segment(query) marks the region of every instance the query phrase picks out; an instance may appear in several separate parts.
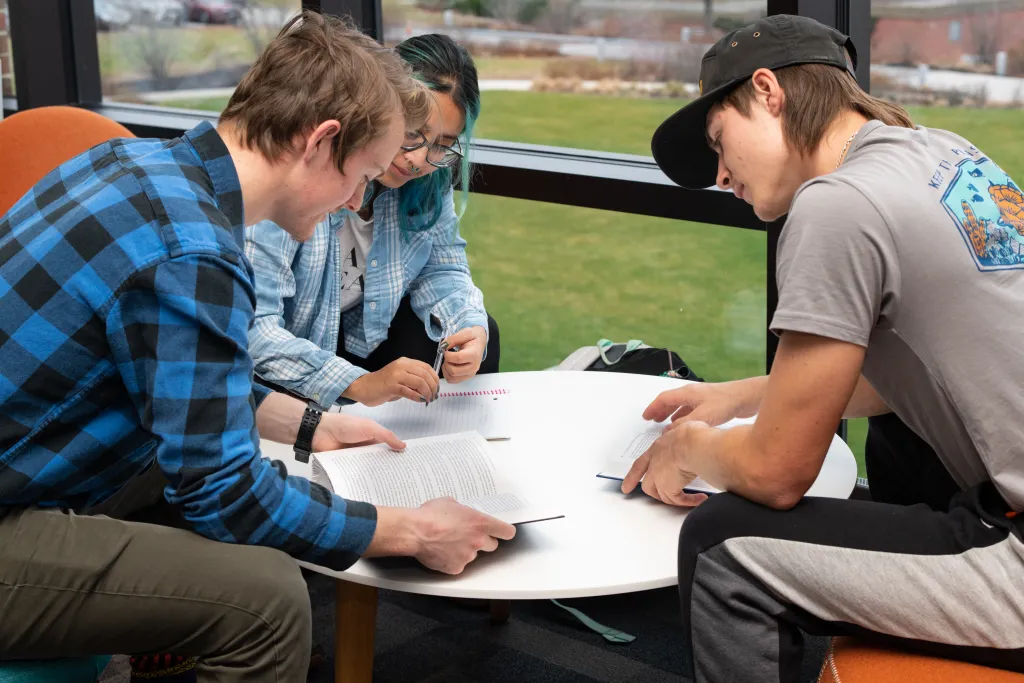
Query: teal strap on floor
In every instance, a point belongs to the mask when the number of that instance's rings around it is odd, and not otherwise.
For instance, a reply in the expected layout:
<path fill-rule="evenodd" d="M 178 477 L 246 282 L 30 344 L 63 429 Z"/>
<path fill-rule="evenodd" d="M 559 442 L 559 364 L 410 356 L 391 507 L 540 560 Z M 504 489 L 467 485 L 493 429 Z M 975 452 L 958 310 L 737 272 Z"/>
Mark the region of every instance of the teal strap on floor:
<path fill-rule="evenodd" d="M 111 656 L 98 656 L 49 660 L 25 660 L 0 662 L 0 683 L 94 683 L 110 661 Z"/>
<path fill-rule="evenodd" d="M 555 600 L 550 600 L 553 604 L 570 613 L 591 630 L 601 635 L 607 640 L 614 643 L 629 643 L 635 640 L 635 636 L 631 635 L 601 624 L 592 619 L 579 610 L 566 606 Z"/>

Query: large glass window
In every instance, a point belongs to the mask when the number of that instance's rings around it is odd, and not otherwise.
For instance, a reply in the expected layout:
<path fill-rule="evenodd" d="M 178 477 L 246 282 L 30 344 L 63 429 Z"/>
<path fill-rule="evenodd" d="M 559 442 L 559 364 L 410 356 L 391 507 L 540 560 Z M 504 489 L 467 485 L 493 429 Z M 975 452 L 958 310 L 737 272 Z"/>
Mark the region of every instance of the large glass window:
<path fill-rule="evenodd" d="M 1024 173 L 1014 173 L 1012 167 L 1024 145 L 1024 54 L 1024 2 L 966 2 L 962 0 L 934 0 L 926 3 L 916 3 L 876 1 L 872 3 L 873 25 L 871 40 L 871 94 L 905 105 L 917 123 L 948 129 L 965 136 L 983 150 L 1000 159 L 1012 176 L 1023 177 Z"/>
<path fill-rule="evenodd" d="M 0 87 L 0 93 L 6 97 L 13 97 L 15 94 L 13 62 L 9 34 L 9 28 L 7 1 L 0 2 Z"/>
<path fill-rule="evenodd" d="M 766 14 L 766 0 L 719 2 L 660 2 L 603 0 L 384 0 L 383 13 L 386 43 L 393 44 L 419 33 L 445 32 L 466 46 L 475 58 L 484 92 L 479 137 L 650 155 L 650 139 L 657 125 L 682 105 L 681 100 L 695 95 L 701 56 L 724 33 Z"/>
<path fill-rule="evenodd" d="M 702 378 L 719 381 L 763 374 L 766 336 L 766 234 L 762 232 L 483 195 L 472 193 L 461 225 L 474 280 L 485 294 L 486 306 L 501 327 L 502 370 L 540 370 L 553 366 L 581 346 L 594 345 L 601 337 L 621 342 L 637 338 L 653 346 L 673 348 Z"/>
<path fill-rule="evenodd" d="M 188 105 L 221 108 L 241 78 L 263 48 L 276 34 L 280 28 L 301 6 L 301 0 L 94 0 L 103 95 L 106 99 L 166 106 Z"/>

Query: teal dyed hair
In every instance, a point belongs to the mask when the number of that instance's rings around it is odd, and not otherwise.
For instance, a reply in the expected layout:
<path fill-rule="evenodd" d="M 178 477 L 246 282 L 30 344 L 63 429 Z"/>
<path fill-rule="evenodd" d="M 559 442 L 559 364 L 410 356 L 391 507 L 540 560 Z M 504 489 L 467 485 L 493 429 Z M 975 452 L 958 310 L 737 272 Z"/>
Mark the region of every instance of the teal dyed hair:
<path fill-rule="evenodd" d="M 462 200 L 458 213 L 460 219 L 468 202 L 469 164 L 469 150 L 474 126 L 480 114 L 480 94 L 475 64 L 467 50 L 445 34 L 427 34 L 410 38 L 396 45 L 395 51 L 412 68 L 413 76 L 433 91 L 449 95 L 465 116 L 465 124 L 460 135 L 463 157 L 461 165 L 454 177 L 452 168 L 440 168 L 426 176 L 412 180 L 400 189 L 399 210 L 402 230 L 419 231 L 429 229 L 437 220 L 442 210 L 442 200 L 456 179 L 461 186 Z"/>

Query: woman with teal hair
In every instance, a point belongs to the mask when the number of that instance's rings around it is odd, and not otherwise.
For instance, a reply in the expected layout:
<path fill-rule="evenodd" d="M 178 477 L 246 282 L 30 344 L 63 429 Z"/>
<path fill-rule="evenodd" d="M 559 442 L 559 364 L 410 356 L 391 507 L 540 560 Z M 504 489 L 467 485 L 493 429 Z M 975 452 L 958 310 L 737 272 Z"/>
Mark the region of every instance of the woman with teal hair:
<path fill-rule="evenodd" d="M 390 166 L 367 183 L 363 205 L 346 207 L 326 217 L 306 243 L 296 242 L 272 224 L 262 223 L 246 228 L 246 253 L 256 273 L 257 317 L 248 337 L 258 379 L 315 402 L 325 409 L 335 403 L 358 402 L 373 406 L 402 397 L 429 403 L 438 393 L 439 378 L 432 367 L 442 340 L 448 342 L 441 374 L 454 384 L 482 372 L 497 372 L 499 353 L 497 327 L 484 308 L 482 292 L 472 282 L 458 221 L 466 202 L 469 166 L 466 152 L 481 107 L 476 69 L 468 51 L 443 34 L 412 37 L 394 48 L 431 92 L 437 106 L 422 129 L 409 132 Z M 453 184 L 461 183 L 460 212 L 456 213 Z"/>

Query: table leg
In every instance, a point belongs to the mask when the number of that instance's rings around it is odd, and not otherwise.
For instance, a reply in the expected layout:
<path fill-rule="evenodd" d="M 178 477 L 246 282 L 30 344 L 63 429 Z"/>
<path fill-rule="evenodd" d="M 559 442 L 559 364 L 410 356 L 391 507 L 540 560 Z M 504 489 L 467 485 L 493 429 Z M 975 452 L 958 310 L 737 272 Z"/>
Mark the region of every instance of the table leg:
<path fill-rule="evenodd" d="M 510 617 L 510 610 L 511 600 L 490 600 L 489 609 L 491 622 L 494 624 L 502 624 L 508 621 Z"/>
<path fill-rule="evenodd" d="M 335 683 L 371 683 L 373 675 L 374 647 L 378 592 L 376 588 L 338 579 L 336 583 L 335 667 Z"/>

